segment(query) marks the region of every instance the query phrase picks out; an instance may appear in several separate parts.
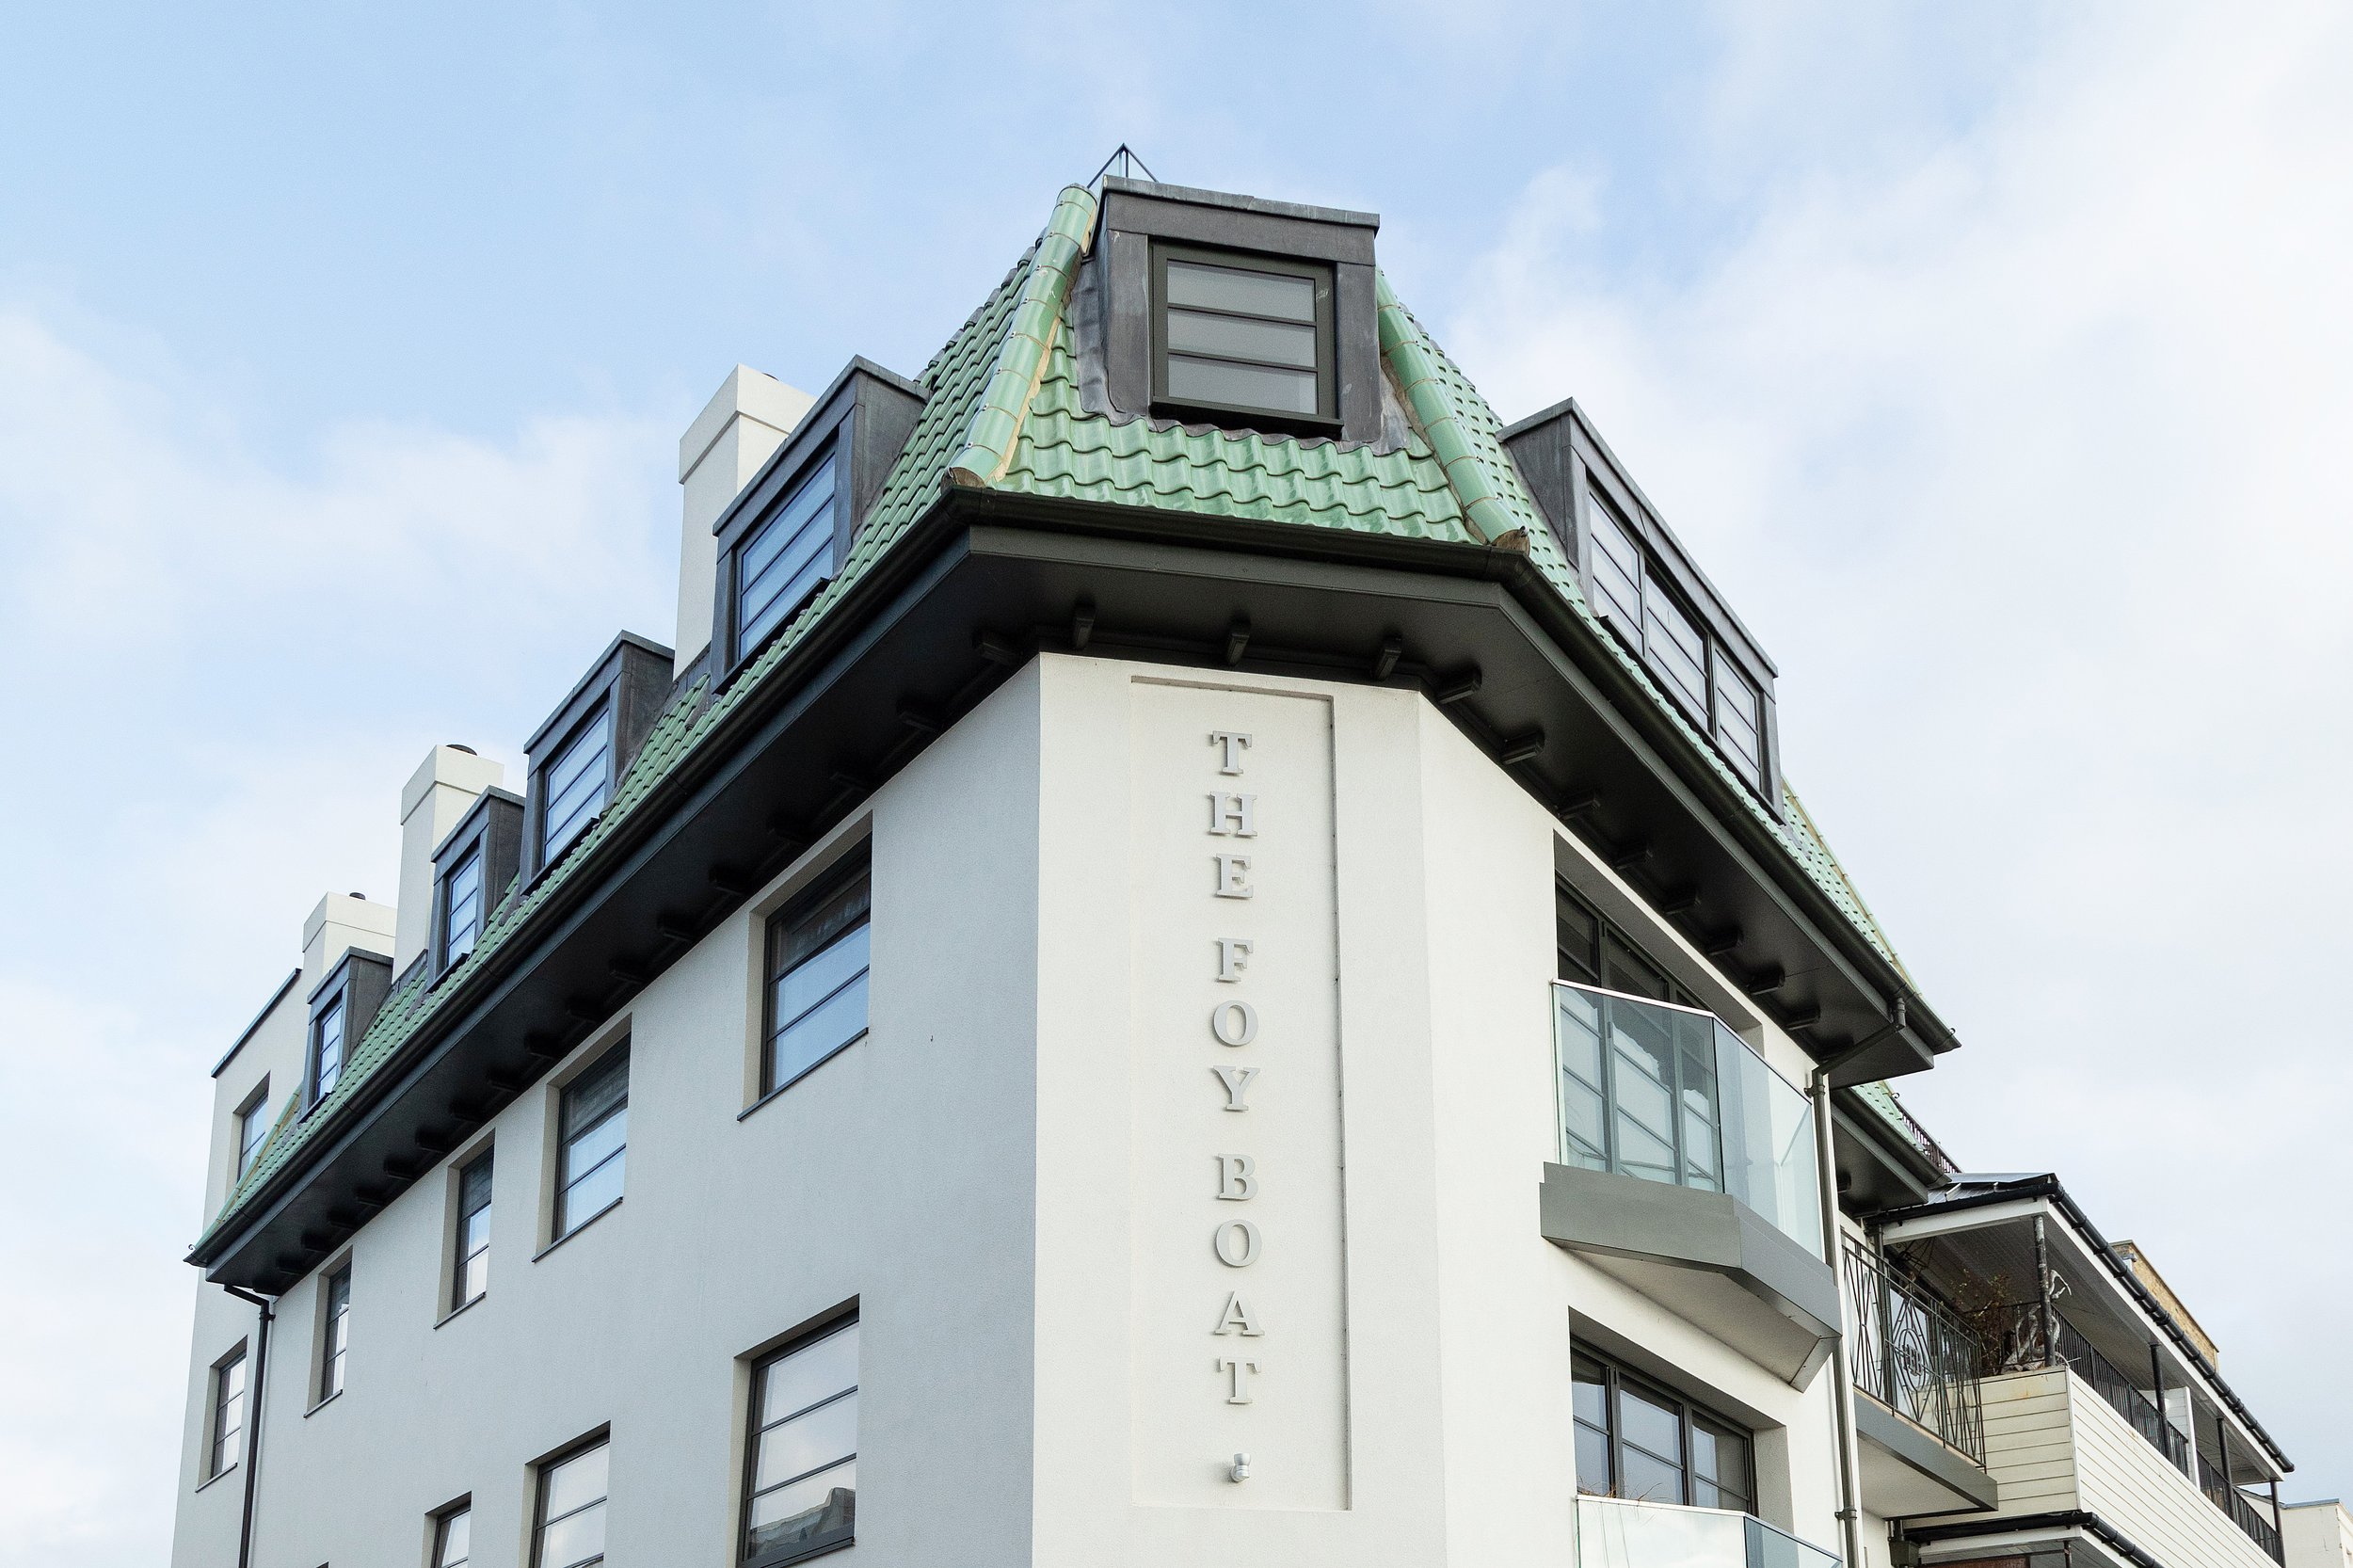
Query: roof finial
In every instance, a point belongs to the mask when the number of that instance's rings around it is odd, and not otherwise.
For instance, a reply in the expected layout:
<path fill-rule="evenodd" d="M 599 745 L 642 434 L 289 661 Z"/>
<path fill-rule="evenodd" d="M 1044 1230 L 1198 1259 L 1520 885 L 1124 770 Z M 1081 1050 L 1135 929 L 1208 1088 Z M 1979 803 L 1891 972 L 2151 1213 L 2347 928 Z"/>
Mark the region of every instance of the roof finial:
<path fill-rule="evenodd" d="M 1154 184 L 1161 183 L 1123 140 L 1086 184 L 1090 189 L 1100 182 L 1106 173 L 1112 171 L 1114 164 L 1120 176 L 1131 178 L 1140 170 L 1144 179 Z"/>

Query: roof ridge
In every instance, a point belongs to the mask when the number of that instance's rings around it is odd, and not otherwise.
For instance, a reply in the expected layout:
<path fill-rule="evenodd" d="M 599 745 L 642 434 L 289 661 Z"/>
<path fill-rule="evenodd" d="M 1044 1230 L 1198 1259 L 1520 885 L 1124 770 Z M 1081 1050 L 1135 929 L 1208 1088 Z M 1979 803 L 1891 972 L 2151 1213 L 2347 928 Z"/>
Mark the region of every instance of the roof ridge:
<path fill-rule="evenodd" d="M 1003 474 L 1016 448 L 1020 430 L 1050 357 L 1077 266 L 1085 255 L 1098 204 L 1091 190 L 1068 184 L 1061 192 L 999 351 L 995 365 L 962 446 L 946 469 L 944 482 L 969 488 L 988 488 Z"/>
<path fill-rule="evenodd" d="M 1431 358 L 1436 347 L 1392 290 L 1385 272 L 1375 269 L 1379 336 L 1383 356 L 1391 365 L 1410 410 L 1462 504 L 1466 523 L 1480 543 L 1492 543 L 1519 527 L 1461 422 Z"/>

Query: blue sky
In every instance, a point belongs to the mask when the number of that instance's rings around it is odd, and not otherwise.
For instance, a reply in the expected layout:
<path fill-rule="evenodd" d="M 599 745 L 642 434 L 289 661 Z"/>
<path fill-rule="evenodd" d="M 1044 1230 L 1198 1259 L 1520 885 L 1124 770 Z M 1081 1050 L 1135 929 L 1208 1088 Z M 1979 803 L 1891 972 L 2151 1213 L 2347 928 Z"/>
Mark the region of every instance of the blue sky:
<path fill-rule="evenodd" d="M 554 7 L 50 8 L 9 19 L 0 47 L 0 643 L 19 700 L 0 812 L 14 897 L 0 915 L 0 1381 L 28 1417 L 0 1429 L 0 1561 L 155 1562 L 169 1527 L 208 1067 L 295 961 L 300 918 L 327 888 L 392 891 L 397 789 L 434 741 L 507 757 L 620 625 L 667 639 L 674 598 L 677 433 L 739 360 L 815 390 L 854 352 L 915 372 L 1041 225 L 1056 190 L 1128 140 L 1163 179 L 1380 211 L 1384 266 L 1507 417 L 1577 394 L 1778 661 L 1789 771 L 1968 1049 L 1905 1095 L 1971 1165 L 2059 1169 L 2109 1233 L 2141 1241 L 2224 1346 L 2224 1370 L 2301 1464 L 2292 1496 L 2353 1485 L 2336 1329 L 2353 1265 L 2308 1225 L 2353 1198 L 2336 1149 L 2353 1088 L 2327 986 L 2348 964 L 2331 893 L 2353 869 L 2342 820 L 2353 484 L 2335 456 L 2351 408 L 2349 24 L 2329 7 L 1593 6 L 1474 0 L 1450 6 Z"/>

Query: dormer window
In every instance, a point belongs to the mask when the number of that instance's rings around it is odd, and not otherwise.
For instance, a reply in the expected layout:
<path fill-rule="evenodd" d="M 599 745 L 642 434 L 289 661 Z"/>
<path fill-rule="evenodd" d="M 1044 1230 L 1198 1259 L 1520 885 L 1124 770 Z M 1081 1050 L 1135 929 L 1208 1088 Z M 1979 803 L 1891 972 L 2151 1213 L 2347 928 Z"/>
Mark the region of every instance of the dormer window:
<path fill-rule="evenodd" d="M 444 970 L 470 952 L 481 930 L 484 899 L 482 853 L 478 847 L 468 852 L 445 882 L 443 889 L 443 933 L 440 964 Z"/>
<path fill-rule="evenodd" d="M 760 523 L 736 552 L 735 659 L 757 647 L 824 582 L 833 570 L 836 488 L 834 456 L 830 451 L 793 488 L 784 504 Z"/>
<path fill-rule="evenodd" d="M 549 765 L 543 776 L 542 829 L 539 863 L 551 864 L 604 808 L 610 787 L 611 757 L 611 713 L 604 708 L 579 729 Z"/>
<path fill-rule="evenodd" d="M 1161 246 L 1154 249 L 1154 311 L 1157 326 L 1153 395 L 1155 404 L 1243 417 L 1271 414 L 1283 419 L 1336 420 L 1333 270 L 1324 264 Z"/>
<path fill-rule="evenodd" d="M 1714 733 L 1728 759 L 1750 778 L 1761 778 L 1764 775 L 1764 748 L 1761 700 L 1757 688 L 1737 670 L 1720 661 L 1715 686 Z"/>
<path fill-rule="evenodd" d="M 268 1080 L 266 1077 L 255 1089 L 236 1113 L 237 1149 L 233 1177 L 240 1180 L 249 1171 L 266 1138 L 271 1127 Z"/>
<path fill-rule="evenodd" d="M 312 1040 L 311 1101 L 314 1104 L 330 1093 L 341 1077 L 344 1059 L 344 1034 L 345 1008 L 339 999 L 313 1023 Z"/>

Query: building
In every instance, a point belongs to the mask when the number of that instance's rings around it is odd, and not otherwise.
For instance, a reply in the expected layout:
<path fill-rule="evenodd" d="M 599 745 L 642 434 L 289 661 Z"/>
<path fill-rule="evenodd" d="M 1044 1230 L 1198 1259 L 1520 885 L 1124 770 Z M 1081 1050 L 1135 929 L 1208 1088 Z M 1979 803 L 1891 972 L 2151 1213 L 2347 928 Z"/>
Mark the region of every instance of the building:
<path fill-rule="evenodd" d="M 1505 427 L 1386 284 L 1371 216 L 1113 178 L 1062 192 L 1036 244 L 917 377 L 855 360 L 815 398 L 739 367 L 680 442 L 685 508 L 676 648 L 618 636 L 526 743 L 526 776 L 440 746 L 403 791 L 397 906 L 329 896 L 305 925 L 302 964 L 219 1064 L 174 1560 L 179 1568 L 784 1563 L 832 1551 L 883 1564 L 1561 1564 L 1641 1568 L 1942 1562 L 2207 1568 L 2277 1559 L 2279 1455 L 2188 1327 L 2048 1178 L 1961 1176 L 1885 1087 L 1955 1048 L 1782 775 L 1773 666 L 1574 402 Z"/>

